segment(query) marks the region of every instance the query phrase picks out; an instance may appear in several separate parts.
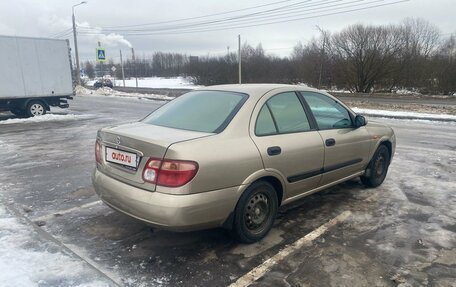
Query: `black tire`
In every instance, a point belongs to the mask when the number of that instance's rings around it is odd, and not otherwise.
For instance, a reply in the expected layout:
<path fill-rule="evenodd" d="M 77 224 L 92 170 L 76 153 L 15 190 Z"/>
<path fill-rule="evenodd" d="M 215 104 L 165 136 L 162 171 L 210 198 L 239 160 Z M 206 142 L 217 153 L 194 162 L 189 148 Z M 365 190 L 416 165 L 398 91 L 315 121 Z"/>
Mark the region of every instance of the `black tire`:
<path fill-rule="evenodd" d="M 46 114 L 46 107 L 43 102 L 35 100 L 32 100 L 27 104 L 26 113 L 28 117 L 41 116 Z"/>
<path fill-rule="evenodd" d="M 382 184 L 387 174 L 390 162 L 390 153 L 388 149 L 385 145 L 380 145 L 376 151 L 372 159 L 367 168 L 368 172 L 367 176 L 361 176 L 362 183 L 368 187 L 376 187 Z"/>
<path fill-rule="evenodd" d="M 236 239 L 244 243 L 252 243 L 260 240 L 266 236 L 271 229 L 277 214 L 278 208 L 278 203 L 277 194 L 273 186 L 269 183 L 265 181 L 257 181 L 247 188 L 247 190 L 243 193 L 236 206 L 234 215 L 233 234 Z"/>
<path fill-rule="evenodd" d="M 19 117 L 22 117 L 26 116 L 26 111 L 18 108 L 14 108 L 10 109 L 10 112 Z"/>

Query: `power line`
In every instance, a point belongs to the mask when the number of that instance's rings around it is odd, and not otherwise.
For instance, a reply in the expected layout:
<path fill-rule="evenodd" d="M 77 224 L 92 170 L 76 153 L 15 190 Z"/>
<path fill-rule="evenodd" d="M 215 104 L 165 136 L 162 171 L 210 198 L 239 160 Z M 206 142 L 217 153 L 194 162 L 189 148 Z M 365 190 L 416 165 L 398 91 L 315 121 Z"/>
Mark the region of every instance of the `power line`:
<path fill-rule="evenodd" d="M 225 22 L 237 22 L 249 20 L 253 18 L 261 18 L 268 17 L 269 14 L 273 16 L 279 13 L 283 15 L 292 12 L 282 13 L 285 11 L 294 10 L 294 14 L 295 13 L 304 9 L 305 8 L 313 7 L 321 5 L 317 3 L 306 4 L 312 0 L 307 0 L 267 10 L 259 11 L 253 13 L 233 16 L 227 18 L 223 18 L 200 22 L 195 22 L 173 25 L 164 26 L 153 28 L 122 29 L 107 29 L 103 27 L 99 27 L 104 31 L 111 32 L 136 32 L 153 31 L 157 31 L 174 30 L 182 28 L 188 29 L 189 28 L 201 26 L 211 26 L 217 24 L 222 24 Z M 321 0 L 317 2 L 328 2 L 322 4 L 325 4 L 344 1 L 344 0 Z M 354 2 L 366 1 L 364 0 L 355 0 Z"/>
<path fill-rule="evenodd" d="M 348 13 L 381 7 L 388 6 L 410 1 L 411 0 L 399 0 L 387 3 L 372 5 L 372 4 L 385 1 L 387 0 L 377 0 L 369 2 L 347 5 L 343 7 L 333 8 L 335 7 L 326 7 L 322 11 L 307 13 L 303 13 L 295 15 L 294 18 L 281 19 L 276 21 L 260 20 L 249 19 L 253 24 L 230 25 L 224 24 L 226 26 L 219 26 L 223 24 L 211 25 L 219 27 L 212 28 L 209 24 L 207 28 L 204 27 L 188 29 L 175 29 L 178 31 L 160 31 L 144 32 L 144 33 L 133 31 L 124 31 L 124 35 L 135 35 L 139 36 L 152 35 L 186 34 L 190 33 L 194 33 L 215 31 L 235 29 L 244 28 L 290 22 L 321 17 L 342 14 Z M 95 33 L 88 31 L 81 31 L 81 34 L 99 34 L 100 32 Z M 357 7 L 361 5 L 371 5 L 363 7 L 350 9 L 349 8 Z M 349 9 L 335 12 L 334 11 L 340 9 Z M 299 17 L 304 15 L 310 15 L 306 17 Z M 276 17 L 272 19 L 278 18 Z"/>
<path fill-rule="evenodd" d="M 74 32 L 70 31 L 65 34 L 61 35 L 57 37 L 54 37 L 59 39 L 64 38 L 72 35 L 72 33 Z"/>
<path fill-rule="evenodd" d="M 160 30 L 160 31 L 172 29 L 185 28 L 193 27 L 227 21 L 231 21 L 239 19 L 272 12 L 287 9 L 294 8 L 313 0 L 306 0 L 304 1 L 299 1 L 299 2 L 286 5 L 267 10 L 259 11 L 253 13 L 237 15 L 238 16 L 231 16 L 227 18 L 222 18 L 204 21 L 200 21 L 164 26 L 159 26 L 155 28 L 147 28 L 127 29 L 123 28 L 117 29 L 102 27 L 98 27 L 101 29 L 107 31 L 119 32 L 132 31 L 153 31 Z M 318 0 L 324 2 L 329 0 Z M 345 1 L 343 0 L 335 0 L 338 1 Z M 140 24 L 135 26 L 141 26 Z"/>
<path fill-rule="evenodd" d="M 59 32 L 55 33 L 48 37 L 52 38 L 56 38 L 61 36 L 59 35 L 63 35 L 70 31 L 72 31 L 72 28 L 68 28 L 68 29 L 63 30 Z"/>
<path fill-rule="evenodd" d="M 258 15 L 250 17 L 244 19 L 240 19 L 215 21 L 206 25 L 184 25 L 185 30 L 188 30 L 194 26 L 199 29 L 216 27 L 222 25 L 229 25 L 231 22 L 236 21 L 232 24 L 238 24 L 259 23 L 276 19 L 281 19 L 285 16 L 300 16 L 318 13 L 320 13 L 319 11 L 313 12 L 309 11 L 324 10 L 320 12 L 349 8 L 386 1 L 388 0 L 374 0 L 370 2 L 364 3 L 358 3 L 368 1 L 366 0 L 353 0 L 343 3 L 334 4 L 327 6 L 313 7 L 314 5 L 309 5 L 304 8 L 312 7 L 310 9 L 301 9 L 305 7 L 295 10 L 291 12 L 276 12 L 271 15 Z M 175 27 L 173 28 L 152 29 L 130 30 L 125 30 L 121 31 L 113 30 L 107 30 L 107 32 L 115 32 L 133 34 L 141 32 L 163 32 L 169 30 L 178 30 L 180 27 Z M 344 0 L 337 0 L 324 3 L 326 4 L 343 1 Z M 307 13 L 302 13 L 302 10 L 303 10 Z M 359 4 L 352 4 L 357 3 Z"/>
<path fill-rule="evenodd" d="M 129 25 L 111 26 L 107 26 L 104 28 L 113 28 L 130 27 L 147 26 L 152 25 L 169 23 L 178 22 L 197 19 L 205 18 L 222 15 L 249 10 L 255 9 L 259 8 L 278 4 L 286 2 L 288 2 L 291 0 L 283 0 L 281 1 L 273 2 L 271 3 L 254 6 L 246 8 L 228 11 L 217 13 L 200 16 L 195 17 L 183 18 L 172 20 L 156 22 L 140 24 Z"/>

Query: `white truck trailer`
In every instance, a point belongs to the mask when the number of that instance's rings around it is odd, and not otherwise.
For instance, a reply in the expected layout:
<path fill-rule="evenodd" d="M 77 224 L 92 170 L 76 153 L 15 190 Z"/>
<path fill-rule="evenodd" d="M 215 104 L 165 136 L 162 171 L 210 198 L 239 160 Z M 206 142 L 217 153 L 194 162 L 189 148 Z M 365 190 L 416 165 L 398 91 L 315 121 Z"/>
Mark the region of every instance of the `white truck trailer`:
<path fill-rule="evenodd" d="M 32 116 L 45 115 L 52 105 L 66 109 L 69 105 L 67 100 L 74 96 L 74 89 L 72 77 L 71 57 L 68 40 L 6 36 L 0 36 L 0 111 L 8 110 L 19 116 Z"/>

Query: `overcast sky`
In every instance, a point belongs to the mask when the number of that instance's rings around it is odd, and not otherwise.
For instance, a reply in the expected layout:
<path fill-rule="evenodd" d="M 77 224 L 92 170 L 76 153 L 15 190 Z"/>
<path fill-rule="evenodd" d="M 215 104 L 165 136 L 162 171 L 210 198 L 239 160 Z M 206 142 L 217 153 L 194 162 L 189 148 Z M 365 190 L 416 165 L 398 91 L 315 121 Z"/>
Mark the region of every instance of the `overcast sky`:
<path fill-rule="evenodd" d="M 228 47 L 233 51 L 237 46 L 237 35 L 241 33 L 242 41 L 255 46 L 261 42 L 266 52 L 286 57 L 298 41 L 305 43 L 318 34 L 316 25 L 333 32 L 355 23 L 376 24 L 398 23 L 407 17 L 417 17 L 425 19 L 436 25 L 446 37 L 456 31 L 456 0 L 411 0 L 397 4 L 341 14 L 300 20 L 270 25 L 195 33 L 151 35 L 130 35 L 118 32 L 112 36 L 92 29 L 90 35 L 82 34 L 83 28 L 78 36 L 80 56 L 81 60 L 94 60 L 97 41 L 101 40 L 102 44 L 107 50 L 107 56 L 117 61 L 120 48 L 126 57 L 131 57 L 130 44 L 134 47 L 137 55 L 150 55 L 155 51 L 180 52 L 195 55 L 220 55 L 226 53 Z M 132 25 L 196 17 L 219 13 L 226 14 L 180 22 L 165 23 L 158 27 L 204 21 L 218 20 L 222 18 L 233 17 L 248 13 L 255 13 L 280 7 L 294 3 L 308 14 L 299 18 L 318 15 L 342 10 L 326 10 L 321 7 L 339 7 L 348 6 L 347 10 L 395 2 L 400 0 L 291 0 L 287 1 L 273 0 L 233 0 L 229 1 L 197 0 L 88 0 L 87 4 L 75 8 L 76 20 L 79 25 L 92 28 L 109 26 Z M 80 2 L 65 0 L 0 0 L 0 34 L 7 35 L 42 37 L 49 37 L 71 28 L 71 6 Z M 281 12 L 273 21 L 293 19 L 293 10 L 287 8 L 286 12 Z M 253 7 L 265 4 L 267 6 L 230 13 L 225 12 Z M 72 39 L 71 30 L 64 38 Z M 232 22 L 227 25 L 242 25 L 241 21 L 237 24 Z M 157 28 L 155 24 L 146 28 Z M 139 26 L 130 29 L 144 28 Z M 268 17 L 261 20 L 266 22 Z M 249 24 L 256 23 L 252 20 Z"/>

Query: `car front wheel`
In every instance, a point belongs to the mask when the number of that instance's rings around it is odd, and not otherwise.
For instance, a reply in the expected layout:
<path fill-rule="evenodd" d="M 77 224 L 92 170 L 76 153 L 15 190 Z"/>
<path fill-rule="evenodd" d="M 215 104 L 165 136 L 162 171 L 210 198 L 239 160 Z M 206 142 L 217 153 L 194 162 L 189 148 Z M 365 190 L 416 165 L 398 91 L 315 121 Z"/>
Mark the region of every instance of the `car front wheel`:
<path fill-rule="evenodd" d="M 240 241 L 246 243 L 252 243 L 260 240 L 265 237 L 272 227 L 275 218 L 278 210 L 278 203 L 277 194 L 273 186 L 269 183 L 265 181 L 257 181 L 250 186 L 242 195 L 237 204 L 235 211 L 233 232 L 235 237 Z"/>
<path fill-rule="evenodd" d="M 390 162 L 390 154 L 388 148 L 384 145 L 380 145 L 374 155 L 371 161 L 368 166 L 369 174 L 365 176 L 361 176 L 361 180 L 363 184 L 369 187 L 376 187 L 382 184 L 386 176 Z"/>

